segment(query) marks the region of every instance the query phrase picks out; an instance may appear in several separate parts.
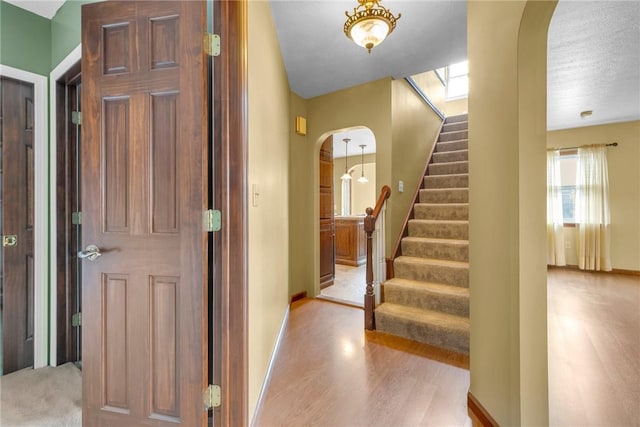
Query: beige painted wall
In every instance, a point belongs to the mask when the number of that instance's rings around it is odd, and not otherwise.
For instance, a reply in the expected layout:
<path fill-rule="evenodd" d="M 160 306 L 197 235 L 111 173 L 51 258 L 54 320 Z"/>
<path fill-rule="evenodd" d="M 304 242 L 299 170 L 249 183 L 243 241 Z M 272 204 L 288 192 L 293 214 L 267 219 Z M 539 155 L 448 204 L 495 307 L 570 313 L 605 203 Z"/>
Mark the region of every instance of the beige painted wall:
<path fill-rule="evenodd" d="M 452 116 L 462 114 L 468 112 L 468 98 L 464 97 L 466 98 L 462 98 L 449 101 L 446 101 L 443 112 L 444 112 L 446 116 Z"/>
<path fill-rule="evenodd" d="M 440 111 L 444 113 L 446 108 L 445 87 L 434 71 L 432 70 L 412 76 L 412 77 L 420 89 L 426 94 L 429 99 Z"/>
<path fill-rule="evenodd" d="M 469 108 L 470 202 L 471 382 L 470 391 L 501 425 L 548 425 L 548 390 L 546 316 L 546 179 L 545 152 L 546 130 L 546 49 L 547 27 L 556 2 L 520 1 L 469 1 L 467 10 L 470 81 Z"/>
<path fill-rule="evenodd" d="M 257 206 L 253 206 L 250 198 L 248 224 L 249 288 L 248 299 L 249 327 L 248 348 L 249 380 L 249 421 L 253 418 L 254 411 L 288 304 L 289 246 L 288 224 L 289 220 L 289 139 L 290 135 L 289 104 L 290 91 L 268 2 L 248 2 L 248 9 L 249 83 L 248 112 L 248 172 L 249 192 L 254 184 L 258 185 L 260 194 Z"/>
<path fill-rule="evenodd" d="M 319 291 L 319 204 L 318 197 L 319 169 L 318 165 L 320 145 L 329 133 L 356 127 L 367 127 L 373 132 L 376 139 L 376 173 L 378 192 L 382 183 L 390 183 L 391 169 L 391 78 L 386 78 L 362 85 L 307 100 L 303 100 L 295 94 L 291 96 L 291 115 L 306 114 L 308 133 L 306 137 L 293 137 L 290 146 L 291 177 L 290 196 L 290 246 L 291 262 L 289 295 L 305 291 L 310 296 L 315 296 Z"/>
<path fill-rule="evenodd" d="M 377 200 L 378 194 L 376 194 L 375 163 L 364 163 L 364 168 L 359 164 L 353 167 L 351 190 L 351 215 L 365 215 L 368 207 L 374 208 Z M 364 183 L 359 183 L 356 179 L 360 178 L 363 168 L 364 170 L 364 175 L 368 178 L 368 182 Z"/>
<path fill-rule="evenodd" d="M 312 260 L 314 255 L 313 245 L 306 241 L 313 239 L 312 231 L 304 227 L 313 228 L 313 223 L 308 219 L 314 217 L 314 201 L 315 193 L 311 189 L 313 181 L 312 173 L 313 169 L 308 157 L 313 155 L 309 145 L 313 145 L 306 136 L 302 136 L 295 133 L 295 128 L 291 124 L 290 129 L 289 152 L 290 169 L 289 194 L 289 263 L 289 296 L 306 291 L 311 297 L 313 293 L 313 277 L 314 265 Z M 295 116 L 308 117 L 307 101 L 290 91 L 290 123 L 295 123 Z"/>
<path fill-rule="evenodd" d="M 424 101 L 418 97 L 405 80 L 393 80 L 392 85 L 392 174 L 391 181 L 386 182 L 391 188 L 392 194 L 388 201 L 387 210 L 387 232 L 386 236 L 387 256 L 390 256 L 413 200 L 414 192 L 422 180 L 422 174 L 430 153 L 440 129 L 442 121 Z M 404 192 L 398 192 L 398 185 L 401 180 L 404 184 Z"/>
<path fill-rule="evenodd" d="M 640 121 L 626 122 L 553 131 L 547 133 L 547 146 L 559 148 L 579 145 L 618 142 L 620 146 L 607 149 L 607 154 L 609 178 L 611 225 L 611 257 L 613 269 L 619 269 L 640 271 Z M 568 265 L 577 265 L 576 242 L 575 228 L 565 227 L 565 240 L 572 246 L 566 249 L 566 260 Z"/>
<path fill-rule="evenodd" d="M 299 99 L 299 109 L 307 112 L 308 134 L 304 141 L 291 141 L 291 183 L 291 204 L 296 207 L 295 213 L 291 211 L 290 234 L 290 250 L 292 254 L 289 294 L 306 291 L 309 296 L 319 293 L 318 174 L 318 155 L 320 146 L 328 134 L 356 127 L 366 127 L 372 131 L 376 139 L 376 195 L 383 185 L 390 185 L 392 192 L 386 215 L 387 221 L 386 233 L 387 255 L 390 253 L 410 205 L 410 200 L 440 126 L 440 119 L 413 91 L 404 80 L 393 81 L 389 77 L 304 101 Z M 405 189 L 401 194 L 397 189 L 399 180 L 404 181 Z M 309 206 L 313 206 L 312 215 L 308 215 L 310 210 Z"/>

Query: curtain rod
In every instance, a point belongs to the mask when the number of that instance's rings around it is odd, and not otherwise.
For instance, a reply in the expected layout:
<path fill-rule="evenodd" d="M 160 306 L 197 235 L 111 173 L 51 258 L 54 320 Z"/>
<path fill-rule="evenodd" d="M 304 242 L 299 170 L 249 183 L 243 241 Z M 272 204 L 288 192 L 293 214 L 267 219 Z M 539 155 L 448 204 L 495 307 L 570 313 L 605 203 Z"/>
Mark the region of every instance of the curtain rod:
<path fill-rule="evenodd" d="M 600 144 L 596 144 L 577 146 L 570 147 L 554 148 L 548 148 L 547 151 L 561 151 L 572 150 L 587 147 L 602 147 L 600 146 L 609 147 L 617 147 L 619 143 L 615 142 L 612 142 L 614 143 Z"/>

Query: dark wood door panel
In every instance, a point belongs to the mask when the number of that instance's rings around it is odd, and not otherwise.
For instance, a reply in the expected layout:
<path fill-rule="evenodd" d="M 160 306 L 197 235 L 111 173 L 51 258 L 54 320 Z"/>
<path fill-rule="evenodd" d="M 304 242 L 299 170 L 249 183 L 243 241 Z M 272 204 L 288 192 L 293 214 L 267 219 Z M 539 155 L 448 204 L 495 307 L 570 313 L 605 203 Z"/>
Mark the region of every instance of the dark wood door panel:
<path fill-rule="evenodd" d="M 3 342 L 3 373 L 9 373 L 33 365 L 34 301 L 34 154 L 33 136 L 34 128 L 34 111 L 33 106 L 34 90 L 32 84 L 2 77 L 2 121 L 2 161 L 3 235 L 16 235 L 17 245 L 3 248 L 2 260 L 3 264 L 3 308 L 2 312 Z"/>
<path fill-rule="evenodd" d="M 333 194 L 333 160 L 332 156 L 333 148 L 333 136 L 329 136 L 323 143 L 320 149 L 319 160 L 319 205 L 320 227 L 320 289 L 332 285 L 335 275 L 334 233 L 334 222 L 333 213 L 334 209 Z"/>
<path fill-rule="evenodd" d="M 83 263 L 83 356 L 83 425 L 205 425 L 207 413 L 203 409 L 202 396 L 207 383 L 207 237 L 202 225 L 202 213 L 206 208 L 207 186 L 207 140 L 206 124 L 207 104 L 206 63 L 202 43 L 205 26 L 205 2 L 119 2 L 83 5 L 83 116 L 90 119 L 83 122 L 83 246 L 95 243 L 101 250 L 101 258 Z"/>

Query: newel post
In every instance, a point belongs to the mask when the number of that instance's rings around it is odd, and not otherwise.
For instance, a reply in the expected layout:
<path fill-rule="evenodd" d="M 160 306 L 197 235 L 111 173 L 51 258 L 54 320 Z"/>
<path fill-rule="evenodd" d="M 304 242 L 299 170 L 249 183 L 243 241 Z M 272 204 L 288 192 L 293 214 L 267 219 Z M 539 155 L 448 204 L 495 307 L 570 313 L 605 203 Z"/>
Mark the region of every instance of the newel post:
<path fill-rule="evenodd" d="M 375 229 L 376 217 L 372 216 L 373 210 L 372 208 L 366 208 L 366 216 L 364 220 L 364 228 L 366 235 L 366 290 L 364 298 L 365 324 L 365 330 L 374 330 L 375 328 L 374 310 L 375 304 L 375 297 L 373 285 L 373 263 L 372 254 L 373 250 L 372 239 L 372 235 Z"/>

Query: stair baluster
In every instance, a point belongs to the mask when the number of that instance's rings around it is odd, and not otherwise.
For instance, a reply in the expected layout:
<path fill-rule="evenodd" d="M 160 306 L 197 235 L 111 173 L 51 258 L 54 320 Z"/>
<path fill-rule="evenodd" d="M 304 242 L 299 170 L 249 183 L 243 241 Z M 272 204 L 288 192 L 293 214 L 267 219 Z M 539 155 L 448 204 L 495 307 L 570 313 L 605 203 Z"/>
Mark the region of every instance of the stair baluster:
<path fill-rule="evenodd" d="M 384 204 L 391 194 L 391 188 L 386 185 L 382 187 L 380 195 L 374 209 L 370 207 L 366 209 L 366 216 L 364 220 L 364 227 L 366 235 L 366 291 L 364 297 L 364 310 L 365 314 L 364 323 L 365 329 L 374 331 L 375 327 L 374 311 L 375 305 L 375 296 L 373 282 L 373 233 L 375 230 L 376 222 Z"/>

